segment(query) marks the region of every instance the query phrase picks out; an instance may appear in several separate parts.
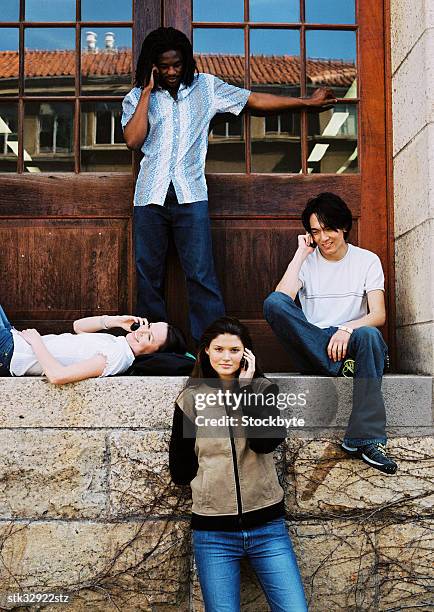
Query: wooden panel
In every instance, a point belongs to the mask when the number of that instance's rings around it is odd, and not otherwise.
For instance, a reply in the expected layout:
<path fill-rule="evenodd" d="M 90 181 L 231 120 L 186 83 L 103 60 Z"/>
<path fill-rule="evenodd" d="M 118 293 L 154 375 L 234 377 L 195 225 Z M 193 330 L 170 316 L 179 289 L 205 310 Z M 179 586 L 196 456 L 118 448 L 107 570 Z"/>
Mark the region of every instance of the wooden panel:
<path fill-rule="evenodd" d="M 0 273 L 3 305 L 13 320 L 69 320 L 100 312 L 116 313 L 128 310 L 128 268 L 129 226 L 127 220 L 32 220 L 0 221 L 0 239 L 7 248 L 8 256 L 0 260 Z"/>
<path fill-rule="evenodd" d="M 298 175 L 241 175 L 214 174 L 206 176 L 209 190 L 209 203 L 211 216 L 223 215 L 232 216 L 284 215 L 300 216 L 309 198 L 325 191 L 332 191 L 343 197 L 348 204 L 354 216 L 358 217 L 360 209 L 360 187 L 361 179 L 359 175 L 340 176 L 328 175 L 308 176 Z"/>
<path fill-rule="evenodd" d="M 97 175 L 60 173 L 49 175 L 0 175 L 0 182 L 2 197 L 0 203 L 0 217 L 72 217 L 95 216 L 116 217 L 130 217 L 132 213 L 133 191 L 134 184 L 132 175 L 110 173 Z"/>

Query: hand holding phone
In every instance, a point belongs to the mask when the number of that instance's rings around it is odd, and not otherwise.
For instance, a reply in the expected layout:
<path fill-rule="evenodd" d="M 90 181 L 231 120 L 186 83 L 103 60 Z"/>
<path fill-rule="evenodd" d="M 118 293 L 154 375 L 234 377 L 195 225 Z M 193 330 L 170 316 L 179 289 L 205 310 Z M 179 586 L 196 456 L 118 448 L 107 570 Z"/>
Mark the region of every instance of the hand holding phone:
<path fill-rule="evenodd" d="M 255 371 L 255 357 L 251 350 L 246 348 L 243 353 L 243 357 L 240 363 L 240 370 L 239 379 L 252 379 L 254 375 Z"/>

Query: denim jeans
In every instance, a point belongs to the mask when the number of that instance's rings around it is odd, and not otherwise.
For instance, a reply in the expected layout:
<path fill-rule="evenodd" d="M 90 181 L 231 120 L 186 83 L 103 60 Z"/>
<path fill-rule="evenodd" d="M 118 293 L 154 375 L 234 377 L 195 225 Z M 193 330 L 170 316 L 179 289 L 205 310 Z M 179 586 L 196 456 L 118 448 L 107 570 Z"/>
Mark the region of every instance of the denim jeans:
<path fill-rule="evenodd" d="M 355 367 L 353 387 L 353 406 L 344 441 L 348 446 L 358 446 L 374 442 L 386 443 L 386 418 L 384 402 L 381 390 L 382 377 L 387 353 L 387 347 L 378 329 L 366 326 L 354 330 L 350 337 L 347 352 L 355 361 Z M 303 372 L 338 376 L 342 365 L 342 361 L 333 362 L 328 356 L 327 349 L 331 336 L 336 332 L 337 327 L 322 329 L 308 322 L 301 308 L 287 295 L 281 292 L 272 292 L 264 302 L 264 315 L 274 332 L 289 354 L 293 363 Z"/>
<path fill-rule="evenodd" d="M 164 299 L 164 286 L 165 268 L 169 237 L 171 232 L 186 278 L 189 301 L 190 321 L 192 336 L 197 342 L 207 326 L 226 313 L 214 267 L 210 226 L 207 201 L 179 204 L 171 183 L 163 206 L 151 204 L 134 208 L 134 234 L 137 277 L 137 315 L 149 317 L 153 322 L 158 320 L 167 321 L 167 314 Z"/>
<path fill-rule="evenodd" d="M 13 338 L 11 331 L 12 326 L 9 321 L 2 307 L 0 305 L 0 376 L 6 376 L 10 375 L 9 371 L 10 363 L 12 358 L 14 345 Z"/>
<path fill-rule="evenodd" d="M 248 558 L 261 584 L 272 612 L 307 612 L 307 607 L 303 587 L 296 560 L 283 517 L 254 528 L 236 531 L 205 531 L 193 530 L 193 549 L 206 612 L 240 612 L 240 562 L 243 557 Z"/>

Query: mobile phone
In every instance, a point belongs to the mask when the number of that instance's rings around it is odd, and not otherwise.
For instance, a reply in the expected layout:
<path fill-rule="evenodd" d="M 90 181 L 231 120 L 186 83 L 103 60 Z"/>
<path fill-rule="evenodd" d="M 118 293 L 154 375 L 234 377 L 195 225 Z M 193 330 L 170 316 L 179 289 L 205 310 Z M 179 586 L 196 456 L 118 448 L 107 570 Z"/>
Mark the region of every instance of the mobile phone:
<path fill-rule="evenodd" d="M 247 370 L 248 366 L 248 364 L 246 358 L 243 357 L 240 362 L 240 369 L 243 370 Z"/>
<path fill-rule="evenodd" d="M 310 235 L 311 239 L 311 243 L 307 246 L 310 246 L 312 248 L 316 248 L 317 245 L 312 235 Z"/>
<path fill-rule="evenodd" d="M 131 331 L 135 331 L 140 328 L 140 323 L 136 322 L 134 322 L 130 327 Z"/>

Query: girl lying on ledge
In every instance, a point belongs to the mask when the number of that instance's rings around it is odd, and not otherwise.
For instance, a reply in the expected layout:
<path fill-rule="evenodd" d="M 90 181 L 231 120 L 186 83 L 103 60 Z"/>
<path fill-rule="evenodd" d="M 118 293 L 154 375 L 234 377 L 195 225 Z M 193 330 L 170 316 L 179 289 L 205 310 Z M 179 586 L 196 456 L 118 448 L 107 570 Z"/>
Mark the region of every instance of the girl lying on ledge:
<path fill-rule="evenodd" d="M 16 376 L 34 375 L 39 376 L 44 374 L 51 383 L 58 385 L 83 380 L 88 378 L 111 376 L 125 372 L 132 364 L 136 356 L 162 351 L 185 352 L 185 344 L 180 330 L 164 322 L 149 323 L 146 319 L 128 315 L 111 316 L 107 315 L 89 317 L 76 320 L 73 325 L 74 333 L 52 334 L 41 336 L 36 329 L 27 329 L 20 332 L 14 329 L 8 320 L 2 307 L 0 305 L 0 374 Z M 129 332 L 126 336 L 114 336 L 110 334 L 94 333 L 119 327 Z M 134 323 L 138 324 L 137 331 L 129 331 Z"/>

